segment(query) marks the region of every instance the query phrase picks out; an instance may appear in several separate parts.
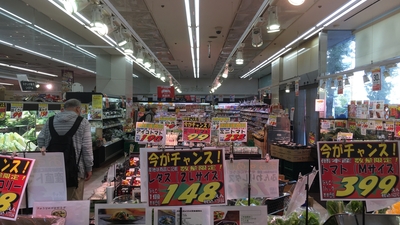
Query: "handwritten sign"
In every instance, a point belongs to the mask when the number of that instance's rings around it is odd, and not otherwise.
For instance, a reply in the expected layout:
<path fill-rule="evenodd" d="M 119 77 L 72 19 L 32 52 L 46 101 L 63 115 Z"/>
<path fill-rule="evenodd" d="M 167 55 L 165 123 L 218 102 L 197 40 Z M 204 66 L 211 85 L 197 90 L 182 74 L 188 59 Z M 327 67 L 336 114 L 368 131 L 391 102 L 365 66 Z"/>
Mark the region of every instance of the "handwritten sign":
<path fill-rule="evenodd" d="M 210 123 L 202 122 L 196 122 L 186 121 L 184 122 L 183 123 L 183 141 L 190 142 L 197 142 L 210 143 L 211 141 L 211 125 Z"/>
<path fill-rule="evenodd" d="M 0 219 L 11 220 L 15 221 L 18 215 L 18 211 L 20 206 L 22 197 L 24 192 L 32 169 L 35 161 L 34 159 L 23 158 L 17 157 L 12 158 L 7 156 L 0 156 L 0 188 L 1 192 L 0 201 Z"/>
<path fill-rule="evenodd" d="M 247 140 L 247 123 L 245 122 L 230 122 L 226 123 L 219 123 L 219 141 L 222 142 L 246 142 Z"/>
<path fill-rule="evenodd" d="M 238 199 L 246 197 L 248 193 L 248 189 L 249 177 L 250 179 L 251 189 L 251 197 L 279 197 L 279 160 L 275 160 L 271 160 L 267 163 L 263 160 L 252 160 L 250 163 L 250 177 L 249 176 L 249 160 L 234 160 L 233 162 L 227 161 L 225 164 L 225 170 L 227 198 L 230 199 Z"/>
<path fill-rule="evenodd" d="M 206 150 L 171 151 L 153 151 L 147 152 L 148 184 L 148 202 L 149 206 L 170 206 L 199 205 L 224 204 L 226 201 L 226 194 L 224 182 L 224 175 L 223 150 L 219 149 Z"/>
<path fill-rule="evenodd" d="M 346 143 L 340 142 L 318 142 L 318 150 L 320 174 L 320 179 L 321 199 L 326 200 L 336 199 L 357 200 L 391 198 L 400 198 L 399 166 L 398 162 L 399 158 L 399 153 L 398 142 L 392 141 L 379 142 L 369 141 L 357 142 L 355 141 Z"/>
<path fill-rule="evenodd" d="M 157 144 L 162 145 L 165 141 L 165 128 L 163 124 L 146 122 L 137 122 L 136 125 L 136 130 L 135 141 L 139 143 L 146 143 Z"/>

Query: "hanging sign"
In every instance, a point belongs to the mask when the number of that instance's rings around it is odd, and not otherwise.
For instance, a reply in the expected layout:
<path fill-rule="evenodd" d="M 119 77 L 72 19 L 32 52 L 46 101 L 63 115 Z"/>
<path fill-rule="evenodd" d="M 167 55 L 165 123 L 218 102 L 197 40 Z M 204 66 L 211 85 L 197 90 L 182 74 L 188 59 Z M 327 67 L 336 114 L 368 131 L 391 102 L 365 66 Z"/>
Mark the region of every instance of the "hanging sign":
<path fill-rule="evenodd" d="M 165 129 L 164 124 L 147 122 L 137 122 L 136 124 L 136 128 L 135 141 L 139 143 L 148 143 L 157 145 L 161 145 L 165 143 Z"/>
<path fill-rule="evenodd" d="M 6 116 L 6 103 L 4 102 L 0 102 L 0 121 L 1 121 L 5 120 Z"/>
<path fill-rule="evenodd" d="M 164 124 L 168 132 L 169 131 L 170 131 L 178 129 L 177 122 L 177 121 L 176 117 L 159 117 L 158 119 L 159 123 L 160 123 Z"/>
<path fill-rule="evenodd" d="M 224 155 L 222 149 L 214 149 L 204 150 L 170 151 L 152 151 L 147 153 L 148 175 L 148 203 L 150 207 L 155 206 L 171 206 L 200 205 L 226 204 L 226 195 L 224 181 Z"/>
<path fill-rule="evenodd" d="M 23 103 L 11 103 L 10 114 L 10 118 L 19 119 L 22 117 L 23 105 Z"/>
<path fill-rule="evenodd" d="M 380 67 L 375 67 L 377 68 L 373 68 L 371 72 L 372 73 L 371 78 L 372 76 L 372 89 L 373 91 L 377 91 L 381 90 L 381 71 Z"/>
<path fill-rule="evenodd" d="M 246 142 L 247 140 L 247 122 L 223 122 L 219 123 L 219 142 Z"/>
<path fill-rule="evenodd" d="M 38 202 L 34 202 L 33 207 L 33 216 L 41 217 L 45 217 L 50 215 L 53 216 L 57 216 L 65 218 L 65 225 L 90 224 L 89 218 L 90 214 L 90 200 L 80 200 L 78 201 L 60 201 Z"/>
<path fill-rule="evenodd" d="M 299 96 L 299 82 L 297 79 L 295 82 L 295 96 Z"/>
<path fill-rule="evenodd" d="M 343 76 L 338 76 L 337 79 L 337 94 L 343 94 L 344 87 L 343 82 Z"/>
<path fill-rule="evenodd" d="M 175 90 L 173 86 L 158 86 L 157 89 L 157 97 L 160 98 L 175 98 Z"/>
<path fill-rule="evenodd" d="M 188 142 L 195 142 L 210 143 L 211 141 L 211 123 L 203 122 L 194 122 L 187 121 L 183 122 L 183 141 Z"/>
<path fill-rule="evenodd" d="M 212 117 L 212 129 L 214 130 L 218 130 L 219 128 L 219 123 L 222 122 L 229 122 L 230 120 L 230 118 L 228 117 Z"/>
<path fill-rule="evenodd" d="M 90 114 L 90 119 L 93 120 L 102 120 L 102 113 L 103 115 L 102 108 L 103 96 L 101 95 L 92 95 L 92 106 Z"/>
<path fill-rule="evenodd" d="M 12 158 L 8 156 L 0 156 L 0 188 L 1 192 L 0 201 L 0 219 L 11 220 L 16 220 L 21 202 L 23 194 L 25 193 L 25 189 L 35 161 L 34 159 L 23 158 L 17 157 Z"/>
<path fill-rule="evenodd" d="M 40 118 L 44 118 L 48 117 L 48 104 L 44 103 L 40 103 L 38 107 L 39 107 L 38 110 L 39 108 L 38 113 L 38 117 Z"/>
<path fill-rule="evenodd" d="M 251 193 L 251 197 L 268 197 L 272 198 L 279 197 L 279 160 L 273 159 L 267 163 L 263 160 L 252 160 L 250 163 L 249 160 L 233 160 L 231 163 L 228 159 L 225 164 L 225 172 L 226 182 L 225 184 L 227 192 L 227 199 L 239 199 L 244 197 L 248 195 L 248 189 L 249 179 L 250 177 Z"/>
<path fill-rule="evenodd" d="M 387 141 L 383 142 L 365 141 L 359 142 L 353 141 L 351 142 L 318 142 L 318 159 L 320 171 L 320 180 L 321 200 L 344 200 L 342 199 L 351 200 L 381 199 L 390 198 L 400 198 L 399 166 L 398 162 L 399 158 L 399 150 L 397 141 Z"/>
<path fill-rule="evenodd" d="M 24 92 L 35 91 L 37 90 L 36 83 L 37 82 L 31 81 L 20 81 L 20 86 L 22 91 Z"/>

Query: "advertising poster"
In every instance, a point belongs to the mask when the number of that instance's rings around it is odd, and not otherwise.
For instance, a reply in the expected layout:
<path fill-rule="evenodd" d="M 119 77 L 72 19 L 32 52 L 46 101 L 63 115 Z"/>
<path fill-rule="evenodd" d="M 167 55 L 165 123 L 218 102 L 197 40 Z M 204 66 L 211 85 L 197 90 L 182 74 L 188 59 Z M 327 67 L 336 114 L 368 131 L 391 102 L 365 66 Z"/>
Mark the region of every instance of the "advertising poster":
<path fill-rule="evenodd" d="M 17 157 L 12 158 L 8 156 L 0 156 L 0 188 L 1 192 L 0 201 L 0 219 L 11 220 L 16 220 L 20 206 L 23 195 L 25 193 L 25 189 L 35 161 L 34 159 L 23 158 Z"/>
<path fill-rule="evenodd" d="M 279 160 L 273 159 L 267 163 L 263 160 L 252 160 L 250 163 L 250 173 L 251 195 L 253 197 L 268 197 L 272 198 L 279 197 Z M 228 159 L 225 164 L 225 170 L 227 197 L 229 199 L 240 199 L 248 196 L 249 170 L 249 160 L 233 160 L 231 163 Z"/>
<path fill-rule="evenodd" d="M 380 67 L 376 67 L 371 70 L 372 86 L 372 91 L 377 91 L 381 90 L 381 71 Z"/>
<path fill-rule="evenodd" d="M 0 121 L 1 121 L 5 120 L 6 116 L 6 103 L 4 102 L 0 102 Z"/>
<path fill-rule="evenodd" d="M 64 160 L 64 156 L 62 152 L 47 152 L 44 156 L 40 153 L 36 152 L 36 153 L 27 152 L 24 157 L 35 159 L 35 165 L 32 170 L 31 176 L 28 182 L 27 190 L 28 202 L 28 207 L 33 207 L 34 202 L 47 201 L 67 201 L 67 191 L 65 177 Z M 23 201 L 20 208 L 25 208 L 27 204 Z"/>
<path fill-rule="evenodd" d="M 23 105 L 23 103 L 11 103 L 10 114 L 10 118 L 19 119 L 22 117 Z"/>
<path fill-rule="evenodd" d="M 147 143 L 156 145 L 160 145 L 164 144 L 165 140 L 165 128 L 164 124 L 147 122 L 137 122 L 136 125 L 135 141 L 139 143 Z"/>
<path fill-rule="evenodd" d="M 38 118 L 44 118 L 48 117 L 48 104 L 44 103 L 39 103 L 38 108 Z"/>
<path fill-rule="evenodd" d="M 246 142 L 247 140 L 247 122 L 221 122 L 223 123 L 219 123 L 219 142 Z"/>
<path fill-rule="evenodd" d="M 194 208 L 192 207 L 184 207 L 180 208 L 176 207 L 168 207 L 168 209 L 164 208 L 154 208 L 154 217 L 155 225 L 173 224 L 204 225 L 209 225 L 210 221 L 203 218 L 209 218 L 210 212 L 210 207 L 202 207 L 198 206 Z M 179 222 L 182 220 L 182 223 Z"/>
<path fill-rule="evenodd" d="M 267 224 L 268 218 L 267 210 L 267 206 L 253 206 L 249 207 L 241 206 L 220 206 L 216 207 L 211 207 L 210 211 L 211 215 L 211 225 L 218 225 L 222 224 L 231 225 L 263 225 Z"/>
<path fill-rule="evenodd" d="M 183 141 L 188 142 L 195 142 L 210 143 L 211 141 L 211 123 L 203 122 L 196 122 L 187 121 L 183 122 L 183 133 L 182 135 Z"/>
<path fill-rule="evenodd" d="M 148 204 L 150 207 L 155 206 L 174 206 L 199 205 L 226 204 L 226 189 L 224 185 L 224 155 L 222 149 L 198 150 L 176 151 L 151 151 L 147 152 L 147 166 L 148 170 L 147 174 Z"/>
<path fill-rule="evenodd" d="M 320 174 L 320 187 L 322 200 L 344 200 L 360 200 L 375 199 L 396 198 L 400 198 L 399 166 L 398 160 L 399 156 L 398 141 L 387 141 L 383 142 L 379 141 L 355 141 L 346 143 L 340 142 L 318 142 L 318 151 Z"/>
<path fill-rule="evenodd" d="M 96 225 L 124 224 L 147 225 L 152 223 L 152 213 L 150 209 L 144 204 L 95 204 L 95 217 Z"/>
<path fill-rule="evenodd" d="M 89 119 L 94 120 L 102 120 L 102 104 L 103 96 L 101 95 L 92 95 L 92 106 Z"/>
<path fill-rule="evenodd" d="M 39 202 L 35 202 L 33 205 L 33 216 L 44 217 L 49 215 L 62 217 L 65 218 L 65 225 L 89 224 L 89 220 L 90 202 L 89 200 L 81 200 L 79 201 L 61 201 Z"/>
<path fill-rule="evenodd" d="M 219 128 L 219 123 L 222 122 L 229 122 L 230 120 L 230 118 L 228 117 L 212 117 L 212 130 L 218 130 Z"/>

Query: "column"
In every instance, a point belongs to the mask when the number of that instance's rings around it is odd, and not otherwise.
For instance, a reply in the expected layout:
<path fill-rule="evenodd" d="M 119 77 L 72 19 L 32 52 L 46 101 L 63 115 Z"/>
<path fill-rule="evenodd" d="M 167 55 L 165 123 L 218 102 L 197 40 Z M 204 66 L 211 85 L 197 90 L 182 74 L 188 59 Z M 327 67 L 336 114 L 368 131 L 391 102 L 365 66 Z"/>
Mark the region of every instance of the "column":
<path fill-rule="evenodd" d="M 277 59 L 271 63 L 271 96 L 272 94 L 271 104 L 279 104 L 279 84 L 281 79 L 282 81 L 283 61 L 281 58 L 279 58 Z"/>

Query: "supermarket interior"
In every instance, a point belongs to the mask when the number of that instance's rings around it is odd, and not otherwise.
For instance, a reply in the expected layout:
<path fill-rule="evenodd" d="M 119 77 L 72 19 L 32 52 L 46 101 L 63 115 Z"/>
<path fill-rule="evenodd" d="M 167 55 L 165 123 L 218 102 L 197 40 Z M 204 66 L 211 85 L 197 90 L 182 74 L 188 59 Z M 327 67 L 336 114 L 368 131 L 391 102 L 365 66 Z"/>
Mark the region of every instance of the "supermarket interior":
<path fill-rule="evenodd" d="M 400 82 L 400 31 L 397 24 L 400 19 L 400 0 L 6 0 L 0 0 L 0 225 L 110 225 L 115 224 L 176 225 L 298 225 L 399 224 L 400 208 L 400 90 L 396 88 Z"/>

